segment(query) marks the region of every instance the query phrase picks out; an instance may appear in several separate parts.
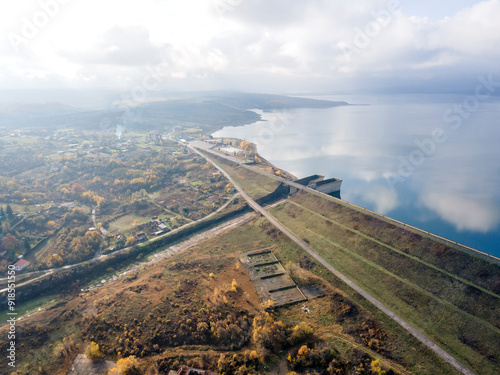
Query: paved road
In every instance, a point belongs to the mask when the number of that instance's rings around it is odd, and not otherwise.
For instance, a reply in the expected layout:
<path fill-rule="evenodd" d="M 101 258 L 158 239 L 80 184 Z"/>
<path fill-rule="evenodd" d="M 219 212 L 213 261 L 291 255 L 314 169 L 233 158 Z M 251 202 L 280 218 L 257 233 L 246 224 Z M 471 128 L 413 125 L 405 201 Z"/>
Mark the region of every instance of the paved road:
<path fill-rule="evenodd" d="M 320 256 L 273 217 L 268 212 L 245 193 L 235 182 L 227 172 L 207 157 L 195 149 L 194 150 L 214 165 L 217 169 L 223 173 L 253 209 L 270 221 L 274 225 L 294 242 L 337 277 L 391 318 L 421 342 L 456 369 L 463 374 L 468 375 L 475 375 L 470 370 L 424 335 L 363 289 L 335 268 Z"/>
<path fill-rule="evenodd" d="M 343 200 L 328 196 L 331 199 L 335 199 L 337 203 L 342 205 L 376 217 L 379 219 L 413 232 L 432 239 L 448 246 L 454 246 L 473 255 L 478 256 L 493 262 L 500 264 L 500 258 L 451 240 L 423 230 L 378 213 L 366 209 Z M 273 178 L 290 186 L 298 189 L 303 190 L 315 195 L 324 197 L 328 195 L 318 191 L 285 179 L 257 168 L 242 163 L 242 160 L 232 156 L 216 152 L 211 149 L 209 144 L 201 141 L 193 141 L 188 145 L 192 148 L 196 147 L 214 155 L 225 158 L 240 165 L 241 166 L 260 174 Z"/>

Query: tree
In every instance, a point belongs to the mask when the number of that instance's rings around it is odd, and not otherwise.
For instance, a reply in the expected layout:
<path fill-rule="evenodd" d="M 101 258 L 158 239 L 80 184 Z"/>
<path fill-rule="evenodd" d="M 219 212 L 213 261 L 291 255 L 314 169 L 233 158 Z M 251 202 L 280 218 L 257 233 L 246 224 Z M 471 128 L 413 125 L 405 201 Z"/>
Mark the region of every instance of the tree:
<path fill-rule="evenodd" d="M 4 234 L 8 233 L 11 230 L 11 226 L 10 226 L 9 222 L 5 221 L 6 222 L 2 222 L 2 233 Z"/>
<path fill-rule="evenodd" d="M 128 236 L 125 244 L 126 246 L 130 246 L 134 245 L 136 241 L 135 237 L 131 236 L 129 236 L 129 238 Z"/>
<path fill-rule="evenodd" d="M 73 183 L 71 187 L 72 194 L 73 193 L 81 193 L 85 192 L 85 188 L 79 184 L 77 183 Z"/>
<path fill-rule="evenodd" d="M 18 239 L 11 234 L 9 233 L 1 240 L 2 248 L 8 251 L 14 251 L 18 244 Z"/>
<path fill-rule="evenodd" d="M 234 292 L 236 292 L 238 288 L 238 285 L 235 279 L 233 279 L 231 289 Z"/>
<path fill-rule="evenodd" d="M 245 152 L 246 156 L 250 157 L 254 157 L 253 156 L 255 152 L 253 145 L 249 142 L 245 141 L 242 141 L 240 145 L 240 146 Z"/>
<path fill-rule="evenodd" d="M 289 340 L 292 345 L 294 345 L 303 341 L 309 336 L 313 333 L 313 328 L 308 325 L 304 322 L 300 322 L 299 324 L 295 326 L 292 330 L 292 334 Z"/>
<path fill-rule="evenodd" d="M 385 371 L 381 368 L 380 361 L 378 358 L 377 360 L 373 360 L 371 363 L 371 370 L 376 374 L 381 375 L 385 375 L 386 373 L 386 371 Z"/>
<path fill-rule="evenodd" d="M 99 345 L 96 343 L 92 341 L 87 347 L 85 351 L 86 356 L 93 361 L 95 361 L 101 358 L 102 356 L 99 349 Z"/>
<path fill-rule="evenodd" d="M 13 217 L 13 211 L 10 205 L 7 205 L 6 209 L 5 213 L 6 212 L 8 219 L 12 219 Z"/>
<path fill-rule="evenodd" d="M 117 367 L 112 369 L 108 372 L 108 375 L 137 375 L 141 374 L 140 370 L 138 369 L 139 363 L 135 356 L 129 356 L 131 357 L 123 358 L 119 359 L 117 363 Z"/>
<path fill-rule="evenodd" d="M 308 354 L 309 350 L 310 349 L 306 346 L 308 345 L 304 345 L 300 347 L 298 351 L 298 356 L 300 356 L 304 357 Z"/>
<path fill-rule="evenodd" d="M 26 251 L 26 252 L 30 250 L 31 248 L 30 242 L 29 242 L 28 238 L 25 237 L 24 240 L 24 247 Z"/>
<path fill-rule="evenodd" d="M 254 317 L 252 329 L 252 341 L 259 347 L 269 349 L 276 353 L 279 351 L 286 342 L 286 328 L 283 322 L 275 319 L 267 312 Z"/>

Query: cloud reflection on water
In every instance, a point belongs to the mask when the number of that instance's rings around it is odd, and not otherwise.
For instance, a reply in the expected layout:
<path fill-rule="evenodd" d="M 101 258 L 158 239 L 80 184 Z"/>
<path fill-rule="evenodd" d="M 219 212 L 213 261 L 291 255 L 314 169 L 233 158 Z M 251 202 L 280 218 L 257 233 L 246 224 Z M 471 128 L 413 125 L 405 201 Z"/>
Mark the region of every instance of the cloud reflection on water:
<path fill-rule="evenodd" d="M 400 219 L 412 219 L 423 225 L 437 215 L 442 221 L 452 225 L 458 231 L 471 231 L 477 233 L 496 232 L 500 223 L 500 196 L 498 190 L 500 182 L 500 154 L 493 139 L 500 139 L 500 130 L 495 125 L 500 114 L 500 106 L 497 102 L 485 104 L 484 110 L 477 113 L 460 130 L 450 134 L 450 138 L 403 183 L 397 185 L 395 192 L 384 185 L 384 176 L 398 167 L 399 156 L 406 155 L 415 148 L 415 139 L 426 136 L 437 127 L 444 127 L 442 115 L 453 101 L 433 102 L 431 98 L 424 103 L 414 103 L 380 104 L 372 106 L 341 107 L 323 110 L 304 109 L 289 111 L 287 127 L 280 134 L 275 134 L 271 143 L 261 144 L 257 136 L 259 127 L 266 126 L 266 121 L 239 128 L 226 128 L 215 135 L 243 137 L 258 144 L 259 150 L 265 158 L 301 177 L 309 174 L 318 173 L 343 179 L 342 198 L 385 214 L 392 212 L 405 213 Z M 263 113 L 263 120 L 267 119 L 271 114 Z"/>

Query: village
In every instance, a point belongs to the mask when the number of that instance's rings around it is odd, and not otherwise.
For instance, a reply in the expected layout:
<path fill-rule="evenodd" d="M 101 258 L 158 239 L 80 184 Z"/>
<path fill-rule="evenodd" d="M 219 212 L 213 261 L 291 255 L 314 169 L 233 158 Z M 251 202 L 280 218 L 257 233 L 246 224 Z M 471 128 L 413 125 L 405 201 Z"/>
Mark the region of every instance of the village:
<path fill-rule="evenodd" d="M 17 271 L 36 271 L 71 264 L 148 240 L 206 216 L 226 203 L 232 197 L 232 190 L 218 171 L 205 165 L 204 161 L 188 147 L 187 142 L 202 137 L 200 129 L 181 129 L 175 131 L 152 131 L 140 133 L 121 130 L 114 132 L 85 132 L 74 130 L 16 130 L 3 134 L 0 143 L 0 160 L 5 166 L 0 173 L 0 206 L 5 214 L 0 214 L 2 229 L 0 236 L 0 265 L 4 272 L 10 264 Z"/>

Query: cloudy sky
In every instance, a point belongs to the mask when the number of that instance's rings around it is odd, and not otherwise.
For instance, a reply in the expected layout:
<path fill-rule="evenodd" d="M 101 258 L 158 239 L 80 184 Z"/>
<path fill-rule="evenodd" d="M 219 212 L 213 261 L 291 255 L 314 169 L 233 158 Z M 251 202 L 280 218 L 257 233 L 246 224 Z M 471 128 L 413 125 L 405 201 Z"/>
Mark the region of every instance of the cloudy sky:
<path fill-rule="evenodd" d="M 357 92 L 378 90 L 399 92 L 468 90 L 479 75 L 497 73 L 500 60 L 500 0 L 366 0 L 362 1 L 332 0 L 188 0 L 181 1 L 145 0 L 140 1 L 122 0 L 25 0 L 4 2 L 0 14 L 0 88 L 103 88 L 126 89 L 147 79 L 151 87 L 167 89 L 230 89 L 271 92 Z"/>

